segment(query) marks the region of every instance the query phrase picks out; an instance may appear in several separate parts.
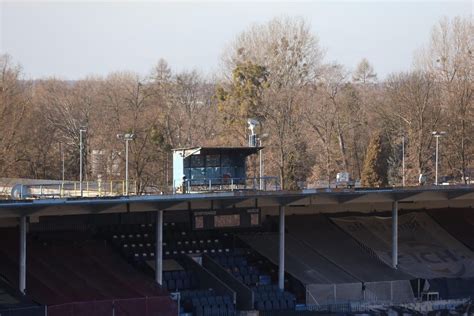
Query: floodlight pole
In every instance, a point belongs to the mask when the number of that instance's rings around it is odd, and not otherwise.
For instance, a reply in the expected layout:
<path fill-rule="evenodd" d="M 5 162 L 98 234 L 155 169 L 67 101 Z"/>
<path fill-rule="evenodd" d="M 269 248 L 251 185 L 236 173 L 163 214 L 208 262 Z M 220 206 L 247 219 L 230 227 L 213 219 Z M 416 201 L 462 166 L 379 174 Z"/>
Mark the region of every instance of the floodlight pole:
<path fill-rule="evenodd" d="M 79 183 L 80 189 L 80 196 L 83 197 L 83 138 L 82 134 L 87 131 L 85 130 L 87 129 L 81 128 L 80 131 L 80 180 L 79 178 L 80 184 Z"/>
<path fill-rule="evenodd" d="M 136 139 L 136 135 L 132 133 L 127 133 L 125 134 L 117 134 L 117 139 L 124 140 L 125 142 L 125 161 L 126 159 L 125 166 L 125 195 L 129 196 L 129 158 L 128 160 L 129 154 L 129 141 Z"/>
<path fill-rule="evenodd" d="M 405 187 L 405 136 L 402 136 L 402 186 Z"/>
<path fill-rule="evenodd" d="M 442 131 L 433 131 L 432 134 L 436 139 L 436 145 L 435 164 L 435 185 L 438 185 L 438 160 L 439 142 L 439 138 L 446 134 L 446 132 Z"/>
<path fill-rule="evenodd" d="M 126 169 L 125 176 L 126 174 L 125 185 L 126 191 L 125 195 L 127 195 L 128 197 L 129 191 L 129 165 L 128 161 L 129 145 L 129 139 L 125 139 L 126 151 Z"/>

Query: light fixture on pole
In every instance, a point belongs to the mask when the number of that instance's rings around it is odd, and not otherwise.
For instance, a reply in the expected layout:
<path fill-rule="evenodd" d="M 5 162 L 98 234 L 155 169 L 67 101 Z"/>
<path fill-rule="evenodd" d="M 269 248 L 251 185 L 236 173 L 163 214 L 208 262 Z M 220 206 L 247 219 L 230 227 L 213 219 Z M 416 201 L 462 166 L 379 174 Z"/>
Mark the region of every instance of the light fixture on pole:
<path fill-rule="evenodd" d="M 251 118 L 249 118 L 247 122 L 248 122 L 248 127 L 250 131 L 249 139 L 249 143 L 248 146 L 251 147 L 256 147 L 257 145 L 257 136 L 255 131 L 256 127 L 259 123 L 259 121 L 255 119 Z"/>
<path fill-rule="evenodd" d="M 80 196 L 83 197 L 83 146 L 83 132 L 84 134 L 87 130 L 83 127 L 81 127 L 79 131 L 80 131 L 80 174 L 79 178 L 80 177 L 79 181 L 80 181 L 79 185 L 80 189 Z"/>
<path fill-rule="evenodd" d="M 442 131 L 433 131 L 432 134 L 436 139 L 436 146 L 435 165 L 435 185 L 438 185 L 438 160 L 439 142 L 439 138 L 446 134 L 446 132 Z"/>
<path fill-rule="evenodd" d="M 126 133 L 124 134 L 117 134 L 117 138 L 125 141 L 125 145 L 126 149 L 125 153 L 126 157 L 126 169 L 125 174 L 126 178 L 125 181 L 125 195 L 129 195 L 129 174 L 128 159 L 129 145 L 129 141 L 136 139 L 136 135 L 132 133 Z"/>

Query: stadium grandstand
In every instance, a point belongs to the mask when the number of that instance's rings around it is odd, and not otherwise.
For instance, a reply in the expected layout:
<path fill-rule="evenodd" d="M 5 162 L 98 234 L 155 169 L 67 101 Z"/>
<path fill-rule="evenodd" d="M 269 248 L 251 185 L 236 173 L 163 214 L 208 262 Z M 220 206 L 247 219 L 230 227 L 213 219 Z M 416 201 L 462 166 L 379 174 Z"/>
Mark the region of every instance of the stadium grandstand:
<path fill-rule="evenodd" d="M 469 313 L 474 295 L 474 188 L 470 186 L 369 189 L 317 189 L 287 192 L 271 185 L 271 190 L 264 190 L 265 185 L 249 185 L 260 181 L 242 180 L 245 157 L 258 151 L 225 148 L 224 154 L 236 154 L 235 164 L 239 179 L 234 181 L 231 166 L 220 166 L 229 175 L 218 182 L 192 178 L 193 170 L 187 170 L 191 179 L 176 178 L 175 193 L 158 195 L 54 196 L 28 196 L 28 183 L 21 183 L 20 194 L 0 202 L 0 316 L 41 315 L 64 316 L 89 315 L 308 315 L 326 313 L 362 314 L 394 312 L 412 314 L 436 311 Z M 189 155 L 216 154 L 217 148 L 207 150 L 191 149 Z M 189 166 L 184 161 L 180 168 L 194 168 L 192 159 Z M 196 164 L 203 164 L 202 160 L 196 159 Z"/>

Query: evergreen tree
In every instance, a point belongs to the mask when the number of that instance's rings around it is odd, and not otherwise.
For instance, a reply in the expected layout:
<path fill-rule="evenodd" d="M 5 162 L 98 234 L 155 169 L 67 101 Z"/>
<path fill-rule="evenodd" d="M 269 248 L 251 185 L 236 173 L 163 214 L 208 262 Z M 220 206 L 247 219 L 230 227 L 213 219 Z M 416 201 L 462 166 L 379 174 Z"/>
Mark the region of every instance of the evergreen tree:
<path fill-rule="evenodd" d="M 388 152 L 389 150 L 385 139 L 381 133 L 377 133 L 371 140 L 367 149 L 366 157 L 364 163 L 364 167 L 362 173 L 361 181 L 363 186 L 368 187 L 385 187 L 388 183 L 388 160 L 389 156 Z"/>

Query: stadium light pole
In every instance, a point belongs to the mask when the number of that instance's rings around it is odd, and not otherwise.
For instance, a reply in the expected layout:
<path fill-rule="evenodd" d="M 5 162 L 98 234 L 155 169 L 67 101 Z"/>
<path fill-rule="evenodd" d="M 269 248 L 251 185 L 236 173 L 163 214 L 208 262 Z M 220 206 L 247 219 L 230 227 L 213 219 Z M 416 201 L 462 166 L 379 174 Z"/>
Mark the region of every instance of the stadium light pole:
<path fill-rule="evenodd" d="M 402 186 L 405 187 L 405 135 L 403 135 L 402 138 Z"/>
<path fill-rule="evenodd" d="M 86 131 L 86 129 L 82 127 L 81 127 L 79 131 L 80 133 L 80 180 L 79 178 L 80 184 L 79 183 L 80 190 L 80 196 L 83 197 L 83 133 L 87 132 Z"/>
<path fill-rule="evenodd" d="M 432 134 L 436 139 L 436 145 L 435 164 L 435 185 L 438 185 L 438 161 L 439 143 L 439 138 L 446 134 L 446 132 L 442 131 L 433 131 Z"/>
<path fill-rule="evenodd" d="M 117 138 L 125 141 L 126 153 L 125 152 L 126 158 L 126 166 L 125 177 L 126 175 L 125 184 L 125 195 L 129 196 L 129 165 L 128 161 L 129 145 L 129 141 L 136 139 L 136 135 L 132 133 L 126 133 L 124 134 L 117 134 Z"/>

